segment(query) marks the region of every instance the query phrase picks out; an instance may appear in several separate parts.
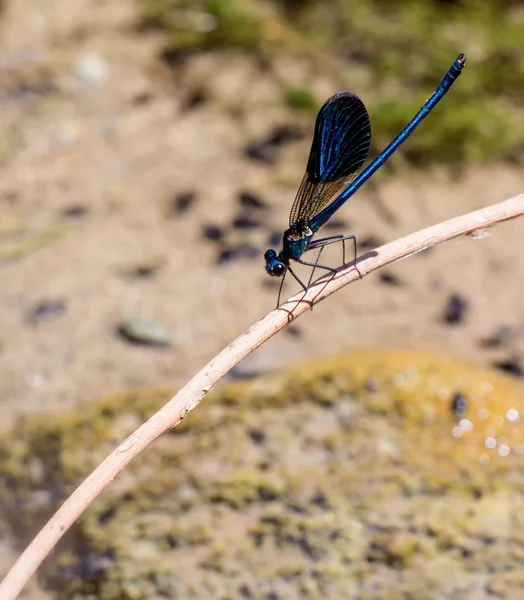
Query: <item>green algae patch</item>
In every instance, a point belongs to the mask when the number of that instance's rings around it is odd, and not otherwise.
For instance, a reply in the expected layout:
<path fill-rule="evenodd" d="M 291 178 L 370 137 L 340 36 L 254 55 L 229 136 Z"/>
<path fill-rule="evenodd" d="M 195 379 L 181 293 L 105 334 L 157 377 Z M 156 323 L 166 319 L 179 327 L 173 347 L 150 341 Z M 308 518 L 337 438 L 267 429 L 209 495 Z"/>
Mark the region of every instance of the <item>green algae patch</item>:
<path fill-rule="evenodd" d="M 319 108 L 319 103 L 315 98 L 312 92 L 305 87 L 294 87 L 286 89 L 284 97 L 284 101 L 287 106 L 293 110 L 298 111 L 304 111 L 312 113 L 316 113 Z"/>
<path fill-rule="evenodd" d="M 41 582 L 56 599 L 189 598 L 266 598 L 273 593 L 283 598 L 418 598 L 456 597 L 467 589 L 495 589 L 500 597 L 514 597 L 523 584 L 520 568 L 524 543 L 524 498 L 521 492 L 524 456 L 524 387 L 509 377 L 444 356 L 417 351 L 380 351 L 365 349 L 302 365 L 279 375 L 219 386 L 177 429 L 163 436 L 129 465 L 74 526 L 41 571 Z M 17 544 L 25 544 L 72 490 L 117 445 L 171 396 L 167 390 L 139 390 L 84 405 L 71 415 L 27 417 L 0 440 L 0 533 Z M 466 399 L 465 409 L 459 416 L 452 406 L 456 392 Z"/>
<path fill-rule="evenodd" d="M 147 27 L 157 27 L 166 30 L 169 36 L 168 52 L 185 53 L 204 50 L 230 48 L 238 48 L 246 50 L 254 50 L 265 44 L 274 41 L 274 36 L 270 32 L 267 21 L 261 13 L 257 2 L 236 0 L 143 0 L 141 3 L 143 11 L 143 25 Z"/>
<path fill-rule="evenodd" d="M 415 136 L 402 152 L 413 165 L 480 163 L 499 160 L 523 161 L 524 111 L 521 100 L 524 89 L 524 15 L 521 3 L 466 0 L 459 2 L 444 2 L 436 0 L 409 0 L 399 3 L 376 0 L 290 2 L 281 0 L 139 0 L 141 24 L 161 30 L 165 38 L 164 54 L 171 66 L 179 69 L 188 56 L 204 52 L 225 53 L 237 52 L 250 55 L 278 80 L 283 80 L 274 64 L 287 59 L 288 69 L 296 60 L 297 70 L 308 73 L 305 82 L 330 77 L 338 88 L 357 92 L 365 101 L 370 111 L 373 135 L 373 152 L 379 151 L 402 129 L 436 87 L 454 58 L 461 52 L 468 54 L 468 65 L 449 98 L 443 101 L 423 126 L 424 134 Z M 290 90 L 288 81 L 282 81 L 281 100 L 291 110 L 315 111 L 322 103 L 298 80 Z M 226 55 L 223 68 L 227 70 L 230 60 Z"/>

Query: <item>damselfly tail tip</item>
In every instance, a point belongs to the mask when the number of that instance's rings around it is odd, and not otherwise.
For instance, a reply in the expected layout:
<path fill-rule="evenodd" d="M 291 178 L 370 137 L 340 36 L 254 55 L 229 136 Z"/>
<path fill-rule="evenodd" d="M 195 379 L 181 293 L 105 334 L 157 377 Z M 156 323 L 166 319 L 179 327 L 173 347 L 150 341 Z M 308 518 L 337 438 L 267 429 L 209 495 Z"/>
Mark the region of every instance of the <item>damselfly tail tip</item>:
<path fill-rule="evenodd" d="M 460 53 L 457 59 L 457 62 L 461 65 L 459 66 L 464 67 L 466 63 L 466 60 L 467 58 L 465 53 Z"/>

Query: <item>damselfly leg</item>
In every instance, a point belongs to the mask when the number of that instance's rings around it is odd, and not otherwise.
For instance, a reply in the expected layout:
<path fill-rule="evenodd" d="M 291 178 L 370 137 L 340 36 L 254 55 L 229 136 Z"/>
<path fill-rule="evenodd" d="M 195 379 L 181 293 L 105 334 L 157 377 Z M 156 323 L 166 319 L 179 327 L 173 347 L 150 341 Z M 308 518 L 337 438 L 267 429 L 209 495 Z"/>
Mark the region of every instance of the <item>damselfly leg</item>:
<path fill-rule="evenodd" d="M 280 307 L 280 303 L 281 293 L 283 288 L 283 284 L 287 273 L 289 271 L 293 277 L 299 284 L 302 288 L 305 294 L 307 291 L 307 287 L 288 264 L 286 271 L 282 277 L 279 289 L 276 308 Z"/>
<path fill-rule="evenodd" d="M 353 241 L 354 257 L 354 263 L 356 269 L 357 248 L 356 237 L 353 235 L 348 235 L 339 234 L 315 240 L 309 246 L 308 251 L 318 249 L 320 249 L 317 259 L 314 264 L 303 261 L 298 261 L 303 264 L 307 264 L 313 267 L 308 283 L 308 287 L 310 286 L 316 267 L 335 272 L 337 270 L 321 265 L 319 262 L 320 258 L 325 247 L 333 243 L 342 242 L 343 254 L 342 264 L 346 264 L 346 248 L 345 243 L 348 239 Z"/>
<path fill-rule="evenodd" d="M 346 264 L 346 250 L 345 243 L 348 239 L 353 241 L 354 257 L 354 263 L 356 269 L 357 248 L 356 237 L 353 235 L 338 234 L 313 241 L 310 245 L 307 251 L 318 249 L 319 251 L 315 262 L 311 262 L 303 260 L 296 261 L 301 264 L 312 268 L 307 285 L 303 283 L 296 273 L 288 266 L 280 283 L 277 302 L 277 308 L 280 304 L 280 300 L 285 276 L 288 270 L 293 277 L 299 284 L 306 293 L 313 279 L 314 273 L 317 268 L 336 274 L 337 269 L 323 265 L 319 263 L 322 253 L 325 247 L 334 243 L 341 242 L 343 255 L 342 264 Z"/>

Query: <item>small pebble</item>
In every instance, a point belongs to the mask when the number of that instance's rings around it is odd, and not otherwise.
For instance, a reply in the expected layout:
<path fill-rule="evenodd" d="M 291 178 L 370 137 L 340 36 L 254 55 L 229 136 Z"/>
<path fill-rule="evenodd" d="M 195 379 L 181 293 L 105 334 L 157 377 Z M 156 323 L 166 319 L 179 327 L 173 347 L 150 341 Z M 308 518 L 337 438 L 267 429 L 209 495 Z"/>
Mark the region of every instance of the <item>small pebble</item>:
<path fill-rule="evenodd" d="M 171 345 L 171 340 L 166 330 L 155 322 L 151 320 L 140 318 L 131 318 L 124 321 L 117 326 L 117 331 L 120 336 L 127 341 L 135 344 L 161 347 L 165 347 Z"/>
<path fill-rule="evenodd" d="M 63 210 L 62 215 L 67 218 L 74 219 L 80 219 L 84 217 L 89 213 L 88 209 L 85 205 L 77 204 L 73 204 Z"/>
<path fill-rule="evenodd" d="M 76 75 L 81 82 L 88 85 L 98 85 L 104 82 L 108 75 L 108 71 L 107 62 L 99 56 L 95 54 L 90 54 L 82 57 L 78 60 L 76 70 Z"/>
<path fill-rule="evenodd" d="M 304 138 L 304 132 L 302 129 L 295 126 L 287 125 L 283 125 L 275 128 L 270 135 L 267 140 L 268 143 L 274 146 L 281 146 L 300 139 Z"/>
<path fill-rule="evenodd" d="M 172 207 L 173 213 L 178 214 L 184 214 L 195 204 L 196 200 L 196 193 L 192 191 L 186 191 L 178 194 L 174 196 L 172 203 Z"/>
<path fill-rule="evenodd" d="M 128 275 L 133 278 L 146 279 L 154 276 L 160 267 L 160 264 L 143 264 L 132 267 L 128 272 Z"/>
<path fill-rule="evenodd" d="M 255 443 L 260 445 L 264 444 L 267 438 L 267 436 L 264 430 L 260 429 L 252 429 L 248 431 L 251 438 Z"/>
<path fill-rule="evenodd" d="M 214 225 L 205 225 L 202 229 L 202 235 L 205 239 L 216 242 L 221 240 L 224 236 L 224 232 L 222 228 L 218 226 Z"/>
<path fill-rule="evenodd" d="M 174 549 L 180 547 L 181 543 L 179 538 L 176 535 L 170 534 L 166 537 L 166 542 L 168 545 L 169 549 Z"/>
<path fill-rule="evenodd" d="M 138 106 L 141 106 L 149 104 L 153 98 L 153 97 L 152 93 L 147 91 L 136 93 L 132 100 L 133 103 Z"/>
<path fill-rule="evenodd" d="M 380 274 L 379 279 L 381 282 L 391 286 L 398 287 L 402 285 L 402 283 L 398 276 L 392 273 L 384 271 L 383 270 Z"/>
<path fill-rule="evenodd" d="M 203 87 L 198 87 L 191 90 L 183 102 L 182 107 L 181 107 L 183 111 L 188 111 L 203 106 L 209 99 L 209 94 Z"/>
<path fill-rule="evenodd" d="M 463 297 L 457 294 L 452 294 L 449 299 L 445 309 L 443 318 L 446 323 L 452 325 L 457 324 L 463 321 L 466 315 L 466 313 L 469 307 L 469 302 Z"/>
<path fill-rule="evenodd" d="M 113 506 L 112 506 L 102 512 L 98 517 L 98 522 L 100 525 L 104 525 L 108 523 L 116 517 L 117 513 L 117 509 Z"/>
<path fill-rule="evenodd" d="M 216 262 L 220 265 L 233 260 L 244 258 L 251 259 L 258 258 L 260 254 L 259 250 L 253 246 L 247 243 L 243 243 L 238 245 L 225 248 L 221 251 Z"/>
<path fill-rule="evenodd" d="M 513 359 L 504 360 L 492 363 L 494 367 L 507 373 L 514 376 L 520 377 L 524 377 L 524 370 L 518 361 Z"/>
<path fill-rule="evenodd" d="M 61 300 L 52 300 L 48 301 L 43 301 L 38 303 L 28 311 L 25 317 L 26 322 L 35 325 L 55 319 L 61 316 L 66 310 L 66 303 Z"/>
<path fill-rule="evenodd" d="M 254 598 L 254 596 L 251 592 L 250 588 L 245 584 L 242 584 L 239 588 L 239 593 L 241 597 L 247 599 L 245 600 L 250 600 Z"/>
<path fill-rule="evenodd" d="M 316 506 L 323 509 L 328 509 L 329 507 L 327 499 L 324 493 L 317 491 L 313 496 L 311 499 L 311 503 Z"/>
<path fill-rule="evenodd" d="M 460 392 L 456 392 L 453 397 L 451 403 L 451 410 L 454 416 L 459 419 L 464 417 L 466 413 L 468 405 L 468 402 L 465 396 Z"/>
<path fill-rule="evenodd" d="M 257 195 L 251 192 L 247 191 L 242 191 L 239 195 L 238 200 L 241 207 L 250 210 L 265 210 L 269 207 L 268 203 L 263 200 Z"/>
<path fill-rule="evenodd" d="M 246 155 L 250 158 L 270 165 L 276 163 L 277 154 L 276 152 L 278 148 L 293 141 L 300 139 L 304 137 L 304 132 L 300 129 L 287 125 L 277 127 L 266 137 L 261 140 L 250 143 L 245 150 Z"/>
<path fill-rule="evenodd" d="M 494 330 L 492 334 L 485 338 L 481 340 L 481 346 L 485 348 L 497 348 L 501 346 L 512 338 L 516 337 L 517 331 L 512 326 L 506 325 L 501 325 Z"/>
<path fill-rule="evenodd" d="M 237 216 L 232 222 L 232 226 L 236 229 L 240 229 L 242 230 L 259 228 L 264 225 L 258 220 L 245 216 Z"/>

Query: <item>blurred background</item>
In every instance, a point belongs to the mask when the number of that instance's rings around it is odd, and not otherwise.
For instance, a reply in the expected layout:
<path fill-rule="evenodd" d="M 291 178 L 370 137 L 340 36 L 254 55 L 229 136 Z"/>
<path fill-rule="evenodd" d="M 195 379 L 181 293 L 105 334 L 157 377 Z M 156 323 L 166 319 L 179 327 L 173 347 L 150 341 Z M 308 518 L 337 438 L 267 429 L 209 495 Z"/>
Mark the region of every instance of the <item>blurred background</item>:
<path fill-rule="evenodd" d="M 357 93 L 369 108 L 372 131 L 372 158 L 399 132 L 437 86 L 459 52 L 467 52 L 468 64 L 454 87 L 405 145 L 330 221 L 322 233 L 355 233 L 362 252 L 419 229 L 524 192 L 524 1 L 408 0 L 403 3 L 379 0 L 69 0 L 0 0 L 0 404 L 3 428 L 11 427 L 19 416 L 43 411 L 60 414 L 113 393 L 164 386 L 174 391 L 228 343 L 275 306 L 279 282 L 265 274 L 263 254 L 268 247 L 279 248 L 292 203 L 306 165 L 316 114 L 327 97 L 343 89 Z M 228 378 L 242 381 L 283 370 L 305 358 L 316 359 L 354 348 L 433 350 L 520 378 L 524 372 L 524 263 L 520 259 L 524 225 L 517 220 L 496 227 L 486 239 L 462 238 L 424 252 L 351 285 L 293 324 L 234 369 Z M 333 249 L 326 262 L 339 266 L 341 250 Z M 277 598 L 289 596 L 241 595 L 239 589 L 229 597 Z M 194 596 L 171 593 L 168 597 L 219 597 L 202 592 Z M 298 291 L 287 281 L 284 298 Z"/>

